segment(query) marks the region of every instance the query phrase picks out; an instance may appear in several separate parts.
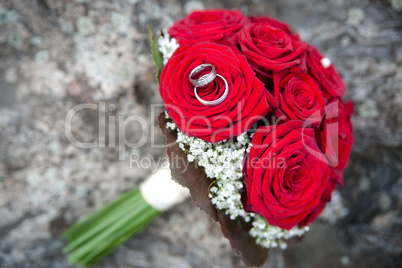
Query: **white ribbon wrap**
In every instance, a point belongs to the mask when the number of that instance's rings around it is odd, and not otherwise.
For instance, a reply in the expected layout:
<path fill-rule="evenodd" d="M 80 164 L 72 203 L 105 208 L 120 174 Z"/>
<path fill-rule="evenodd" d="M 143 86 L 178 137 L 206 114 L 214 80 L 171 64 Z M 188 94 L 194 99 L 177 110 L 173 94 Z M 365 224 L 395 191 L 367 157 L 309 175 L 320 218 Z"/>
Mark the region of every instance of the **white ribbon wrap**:
<path fill-rule="evenodd" d="M 150 205 L 156 209 L 160 211 L 165 211 L 178 204 L 182 202 L 189 197 L 190 197 L 188 189 L 183 187 L 171 179 L 171 173 L 169 168 L 160 168 L 143 182 L 139 186 L 141 193 L 145 201 Z"/>

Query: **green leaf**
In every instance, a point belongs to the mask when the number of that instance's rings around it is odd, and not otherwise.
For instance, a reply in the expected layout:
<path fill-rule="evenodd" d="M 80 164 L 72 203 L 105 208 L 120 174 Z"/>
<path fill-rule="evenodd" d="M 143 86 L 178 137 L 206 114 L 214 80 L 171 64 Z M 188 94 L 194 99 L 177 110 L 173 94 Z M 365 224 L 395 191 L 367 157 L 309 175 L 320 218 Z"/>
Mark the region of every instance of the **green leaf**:
<path fill-rule="evenodd" d="M 159 51 L 157 39 L 154 35 L 152 29 L 150 25 L 148 23 L 148 30 L 151 44 L 151 48 L 152 58 L 157 69 L 157 72 L 156 77 L 158 82 L 160 83 L 160 75 L 162 70 L 164 66 L 163 61 L 163 57 L 161 52 Z"/>

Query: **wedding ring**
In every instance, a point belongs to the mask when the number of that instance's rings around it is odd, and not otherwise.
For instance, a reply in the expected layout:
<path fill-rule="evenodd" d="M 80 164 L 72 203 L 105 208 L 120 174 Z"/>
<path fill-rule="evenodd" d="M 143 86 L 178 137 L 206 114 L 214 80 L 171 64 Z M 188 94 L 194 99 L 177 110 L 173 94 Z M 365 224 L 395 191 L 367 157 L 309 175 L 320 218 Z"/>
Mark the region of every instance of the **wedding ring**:
<path fill-rule="evenodd" d="M 213 81 L 216 77 L 217 75 L 215 69 L 215 67 L 211 64 L 201 64 L 193 69 L 190 73 L 189 76 L 189 81 L 196 87 L 201 87 L 206 85 Z M 210 67 L 212 71 L 202 76 L 198 79 L 193 79 L 194 75 L 195 75 L 201 71 L 206 69 L 206 68 Z"/>
<path fill-rule="evenodd" d="M 227 98 L 229 91 L 228 83 L 227 82 L 225 78 L 218 74 L 215 75 L 219 77 L 224 81 L 225 85 L 225 90 L 223 94 L 217 99 L 212 101 L 208 101 L 204 100 L 198 96 L 197 90 L 197 86 L 194 87 L 194 93 L 198 101 L 203 104 L 207 106 L 213 106 L 217 105 L 221 103 Z"/>

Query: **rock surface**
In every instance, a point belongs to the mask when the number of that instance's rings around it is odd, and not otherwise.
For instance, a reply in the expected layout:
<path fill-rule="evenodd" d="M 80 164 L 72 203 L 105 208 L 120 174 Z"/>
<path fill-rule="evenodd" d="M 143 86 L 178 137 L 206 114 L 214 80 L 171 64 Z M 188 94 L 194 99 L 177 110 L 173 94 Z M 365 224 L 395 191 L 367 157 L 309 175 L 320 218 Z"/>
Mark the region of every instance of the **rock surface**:
<path fill-rule="evenodd" d="M 146 25 L 150 24 L 155 29 L 162 29 L 192 10 L 202 8 L 223 8 L 240 9 L 244 14 L 267 15 L 287 22 L 307 41 L 317 46 L 336 66 L 348 88 L 346 97 L 355 103 L 354 123 L 356 143 L 345 177 L 345 185 L 335 203 L 313 226 L 300 246 L 283 251 L 272 249 L 266 267 L 402 267 L 402 13 L 397 11 L 402 5 L 400 1 L 356 0 L 307 1 L 299 0 L 266 1 L 256 0 L 194 1 L 126 0 L 110 1 L 78 0 L 72 1 L 42 0 L 38 1 L 4 0 L 0 2 L 0 179 L 0 267 L 71 267 L 61 252 L 64 242 L 60 237 L 61 232 L 95 209 L 137 185 L 152 172 L 158 159 L 165 157 L 163 147 L 163 138 L 156 126 L 156 116 L 163 107 L 151 104 L 161 104 L 153 64 L 151 60 Z M 189 201 L 162 215 L 96 267 L 245 267 L 240 258 L 233 253 L 214 222 Z M 128 123 L 125 131 L 128 142 L 145 144 L 136 150 L 117 143 L 124 119 L 132 115 L 138 115 L 146 120 Z M 65 127 L 65 120 L 72 108 L 87 103 L 72 118 L 71 134 L 73 138 L 95 148 L 81 148 L 74 145 Z M 140 140 L 143 134 L 156 139 Z"/>

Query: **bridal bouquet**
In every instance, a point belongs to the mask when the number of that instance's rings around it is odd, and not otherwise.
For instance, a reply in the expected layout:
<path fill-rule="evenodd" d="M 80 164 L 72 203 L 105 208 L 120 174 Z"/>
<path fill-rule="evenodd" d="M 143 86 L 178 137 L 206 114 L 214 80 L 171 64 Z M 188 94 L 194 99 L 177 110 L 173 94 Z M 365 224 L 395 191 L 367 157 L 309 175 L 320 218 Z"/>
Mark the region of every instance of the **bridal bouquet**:
<path fill-rule="evenodd" d="M 350 119 L 353 112 L 353 104 L 341 101 L 345 91 L 343 82 L 329 59 L 321 55 L 315 47 L 305 42 L 285 24 L 268 17 L 245 17 L 239 11 L 223 10 L 193 12 L 156 37 L 151 34 L 153 58 L 158 69 L 159 90 L 167 111 L 159 115 L 159 125 L 166 138 L 172 179 L 189 189 L 193 201 L 213 219 L 219 222 L 224 236 L 228 238 L 234 251 L 241 254 L 247 265 L 263 265 L 269 249 L 275 247 L 286 248 L 288 240 L 301 236 L 310 229 L 308 225 L 316 219 L 329 201 L 336 184 L 343 185 L 343 171 L 347 164 L 353 142 L 353 131 Z M 183 196 L 175 190 L 154 182 L 142 196 L 162 195 Z M 131 223 L 150 211 L 163 211 L 152 204 L 147 209 L 131 214 Z M 67 249 L 68 253 L 86 243 L 82 238 L 80 243 Z M 139 224 L 134 225 L 125 235 L 134 233 Z M 115 246 L 125 239 L 114 237 L 117 242 L 108 244 Z M 97 256 L 88 249 L 82 256 Z M 145 197 L 140 203 L 152 203 L 151 198 Z M 162 204 L 178 203 L 161 200 Z M 67 238 L 74 240 L 73 236 L 67 232 Z M 79 257 L 72 261 L 79 262 Z"/>

